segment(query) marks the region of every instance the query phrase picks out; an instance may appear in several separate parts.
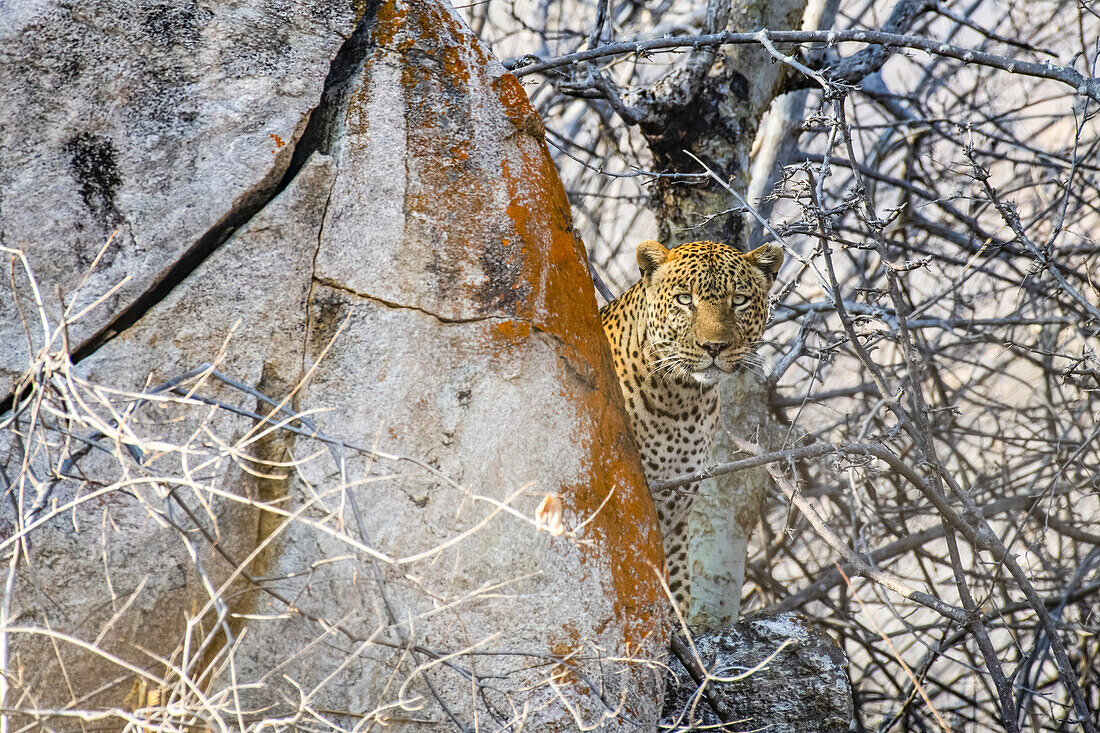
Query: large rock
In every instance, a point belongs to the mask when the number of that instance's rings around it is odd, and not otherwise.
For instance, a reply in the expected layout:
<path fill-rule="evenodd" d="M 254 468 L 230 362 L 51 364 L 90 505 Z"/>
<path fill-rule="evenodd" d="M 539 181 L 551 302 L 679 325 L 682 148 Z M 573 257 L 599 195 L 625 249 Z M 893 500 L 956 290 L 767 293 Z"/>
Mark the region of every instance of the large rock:
<path fill-rule="evenodd" d="M 190 86 L 181 83 L 163 116 L 162 136 L 135 127 L 127 138 L 124 121 L 146 114 L 152 99 L 120 80 L 108 113 L 118 183 L 83 199 L 79 171 L 53 142 L 69 138 L 67 110 L 94 106 L 118 79 L 144 78 L 146 44 L 113 49 L 109 63 L 95 64 L 96 43 L 80 44 L 100 24 L 85 11 L 40 10 L 82 29 L 70 54 L 88 77 L 51 106 L 42 94 L 36 125 L 16 155 L 5 148 L 4 245 L 24 248 L 42 291 L 86 304 L 125 274 L 133 276 L 68 343 L 88 344 L 71 369 L 54 341 L 50 353 L 6 352 L 8 377 L 32 365 L 38 390 L 24 390 L 18 422 L 0 422 L 0 464 L 13 487 L 4 503 L 2 549 L 27 536 L 12 594 L 11 675 L 5 706 L 46 717 L 79 715 L 120 727 L 125 715 L 153 725 L 644 729 L 654 725 L 660 707 L 660 674 L 652 666 L 664 654 L 665 600 L 657 576 L 662 563 L 659 535 L 637 457 L 630 442 L 580 243 L 573 232 L 567 201 L 542 139 L 542 125 L 516 80 L 493 61 L 450 8 L 428 0 L 311 16 L 316 37 L 274 20 L 263 3 L 214 13 L 255 20 L 257 27 L 189 35 L 190 55 L 214 60 L 250 49 L 257 54 L 255 76 L 271 73 L 266 92 L 243 86 L 227 71 Z M 110 199 L 127 225 L 88 283 L 75 293 L 76 265 L 90 263 L 112 224 L 96 225 L 96 203 Z M 195 149 L 180 153 L 187 111 L 266 110 L 232 134 L 232 125 L 192 130 Z M 219 374 L 205 373 L 145 404 L 124 393 L 138 393 L 212 361 Z M 265 120 L 286 120 L 278 135 L 294 153 L 271 148 L 266 168 L 253 153 Z M 36 179 L 70 204 L 28 212 Z M 3 333 L 23 332 L 10 290 L 4 292 Z M 336 20 L 365 15 L 338 55 L 344 27 Z M 277 90 L 295 83 L 308 90 L 287 102 Z M 20 94 L 0 72 L 0 95 Z M 32 329 L 34 301 L 18 300 Z M 113 338 L 96 337 L 104 323 L 121 329 Z M 31 237 L 28 222 L 37 216 L 44 237 Z M 536 530 L 561 518 L 561 534 Z M 16 18 L 26 41 L 33 20 Z M 196 74 L 205 62 L 176 60 Z"/>

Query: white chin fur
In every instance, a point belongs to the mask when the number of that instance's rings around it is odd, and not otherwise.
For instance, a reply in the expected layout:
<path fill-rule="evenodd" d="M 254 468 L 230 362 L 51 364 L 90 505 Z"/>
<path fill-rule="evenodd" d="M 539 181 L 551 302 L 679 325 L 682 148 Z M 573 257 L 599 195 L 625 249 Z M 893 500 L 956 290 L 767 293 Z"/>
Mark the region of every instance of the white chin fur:
<path fill-rule="evenodd" d="M 705 369 L 691 373 L 692 377 L 699 383 L 705 385 L 711 385 L 716 384 L 725 373 L 716 366 L 712 365 Z"/>

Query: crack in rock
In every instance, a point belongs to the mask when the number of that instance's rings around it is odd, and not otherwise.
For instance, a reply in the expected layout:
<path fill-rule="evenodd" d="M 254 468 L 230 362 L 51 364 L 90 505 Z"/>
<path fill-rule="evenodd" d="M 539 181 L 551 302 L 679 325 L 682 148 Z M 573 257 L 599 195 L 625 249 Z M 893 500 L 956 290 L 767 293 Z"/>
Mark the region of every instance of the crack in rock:
<path fill-rule="evenodd" d="M 330 279 L 314 275 L 313 280 L 317 283 L 332 289 L 347 293 L 360 299 L 367 300 L 377 303 L 387 308 L 401 310 L 410 310 L 424 314 L 442 323 L 451 324 L 477 323 L 498 320 L 516 320 L 503 315 L 492 315 L 463 318 L 450 318 L 427 310 L 417 306 L 393 302 L 370 294 L 360 292 L 348 286 Z"/>

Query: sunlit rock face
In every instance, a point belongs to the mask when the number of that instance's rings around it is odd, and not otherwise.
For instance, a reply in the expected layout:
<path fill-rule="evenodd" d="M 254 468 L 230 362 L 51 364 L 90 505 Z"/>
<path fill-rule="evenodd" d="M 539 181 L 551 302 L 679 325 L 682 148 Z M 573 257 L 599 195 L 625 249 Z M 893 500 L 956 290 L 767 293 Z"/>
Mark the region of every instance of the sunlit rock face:
<path fill-rule="evenodd" d="M 100 446 L 66 463 L 66 479 L 45 481 L 66 451 L 56 418 L 27 439 L 5 430 L 0 455 L 16 501 L 4 503 L 2 542 L 10 549 L 24 530 L 32 544 L 18 562 L 11 608 L 25 632 L 11 633 L 11 668 L 35 666 L 6 703 L 100 711 L 104 725 L 121 727 L 125 716 L 230 728 L 267 719 L 285 726 L 455 726 L 541 730 L 652 728 L 659 713 L 666 619 L 660 539 L 600 326 L 582 245 L 573 232 L 568 204 L 526 94 L 445 4 L 422 0 L 294 12 L 274 28 L 263 4 L 197 12 L 189 33 L 159 43 L 135 34 L 168 32 L 155 23 L 117 21 L 129 34 L 98 64 L 106 42 L 77 11 L 51 11 L 90 40 L 66 51 L 87 79 L 53 95 L 39 89 L 35 132 L 5 130 L 0 188 L 4 246 L 24 249 L 40 290 L 81 308 L 128 279 L 69 330 L 75 380 L 56 382 L 47 398 L 76 415 L 63 429 Z M 33 331 L 29 346 L 15 302 L 34 315 L 30 282 L 17 261 L 18 299 L 6 285 L 0 328 L 23 339 L 3 353 L 4 394 L 30 363 L 63 376 L 66 362 L 31 358 L 56 329 Z M 47 17 L 22 17 L 0 42 L 4 59 Z M 191 372 L 191 379 L 139 405 L 132 395 Z M 5 63 L 0 88 L 5 95 L 26 80 Z M 156 99 L 161 128 L 137 125 Z M 178 54 L 175 81 L 169 79 L 160 54 Z M 61 308 L 47 301 L 43 310 L 55 325 Z M 254 54 L 248 69 L 226 59 Z"/>

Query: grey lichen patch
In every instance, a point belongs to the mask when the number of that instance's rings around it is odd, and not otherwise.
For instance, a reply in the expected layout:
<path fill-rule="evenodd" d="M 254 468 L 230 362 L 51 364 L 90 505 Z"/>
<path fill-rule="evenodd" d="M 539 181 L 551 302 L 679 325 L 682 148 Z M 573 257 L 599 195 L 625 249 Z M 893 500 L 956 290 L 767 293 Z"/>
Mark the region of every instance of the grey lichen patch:
<path fill-rule="evenodd" d="M 141 25 L 146 34 L 161 46 L 179 45 L 188 49 L 194 48 L 200 42 L 202 29 L 210 20 L 213 15 L 212 11 L 192 0 L 188 2 L 153 2 L 142 8 Z"/>

